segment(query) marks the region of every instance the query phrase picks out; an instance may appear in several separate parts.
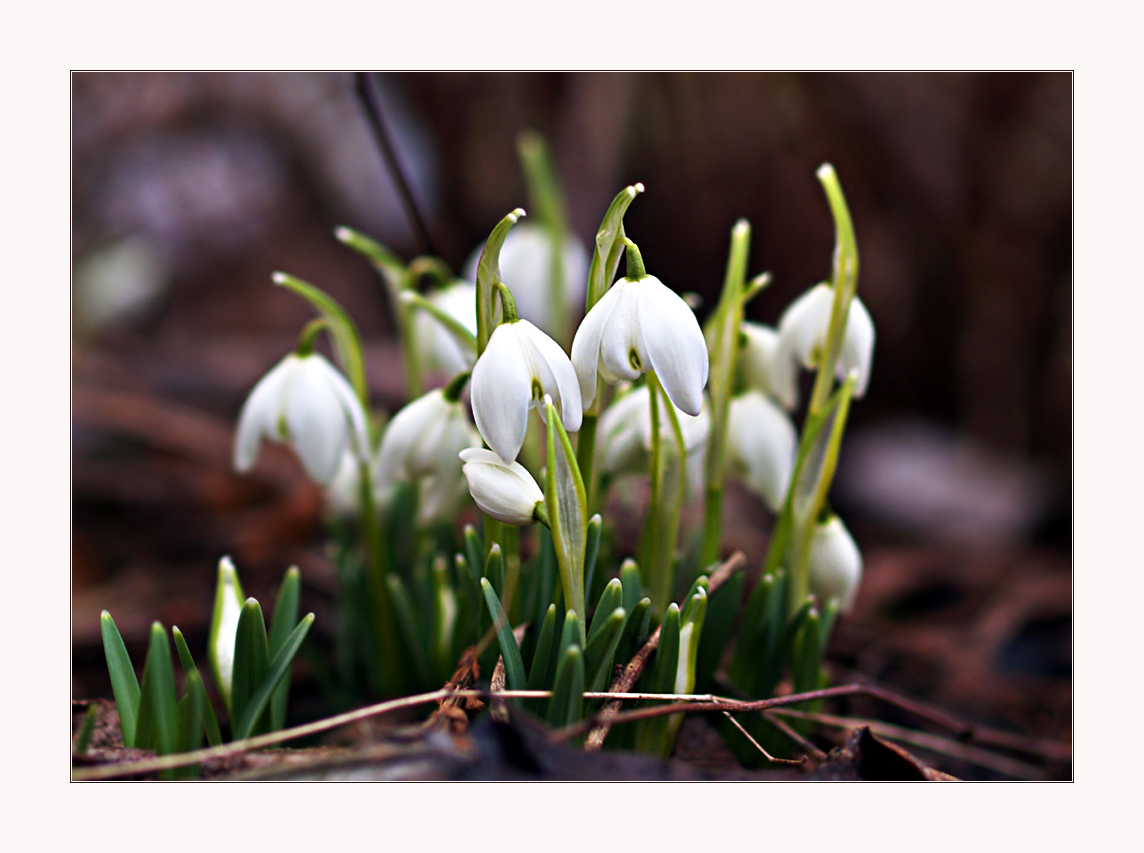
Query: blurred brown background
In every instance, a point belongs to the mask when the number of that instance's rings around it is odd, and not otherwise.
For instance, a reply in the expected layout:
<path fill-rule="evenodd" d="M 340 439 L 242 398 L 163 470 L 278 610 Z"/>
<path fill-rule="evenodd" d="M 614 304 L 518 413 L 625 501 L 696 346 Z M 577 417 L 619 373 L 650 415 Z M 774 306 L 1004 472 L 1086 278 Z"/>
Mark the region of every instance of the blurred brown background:
<path fill-rule="evenodd" d="M 288 453 L 269 453 L 250 478 L 233 475 L 229 464 L 233 424 L 245 393 L 292 345 L 310 309 L 269 282 L 272 270 L 286 270 L 326 289 L 350 309 L 365 335 L 376 404 L 392 412 L 401 402 L 400 364 L 380 283 L 365 263 L 333 239 L 332 228 L 343 223 L 373 235 L 406 257 L 433 250 L 456 268 L 507 211 L 528 204 L 514 144 L 519 131 L 536 128 L 548 139 L 563 179 L 573 227 L 587 243 L 612 196 L 629 182 L 647 185 L 625 220 L 654 276 L 713 305 L 723 274 L 730 228 L 742 216 L 753 225 L 750 273 L 772 270 L 775 283 L 749 306 L 750 318 L 774 324 L 789 301 L 828 274 L 834 233 L 815 170 L 824 160 L 834 163 L 849 199 L 861 252 L 860 294 L 875 320 L 878 337 L 870 392 L 854 409 L 833 499 L 867 555 L 867 579 L 856 614 L 835 635 L 841 662 L 978 715 L 1067 740 L 1071 721 L 1072 79 L 1066 74 L 382 74 L 377 81 L 386 126 L 427 225 L 427 239 L 414 227 L 365 117 L 352 74 L 99 74 L 73 76 L 73 563 L 74 689 L 77 696 L 109 694 L 98 644 L 98 612 L 109 608 L 131 646 L 155 617 L 192 633 L 205 630 L 217 557 L 233 553 L 250 594 L 267 595 L 289 562 L 299 562 L 320 622 L 334 582 L 321 553 L 320 499 Z M 731 544 L 762 550 L 760 507 L 743 495 L 728 509 Z M 979 707 L 971 694 L 995 684 L 999 693 Z"/>

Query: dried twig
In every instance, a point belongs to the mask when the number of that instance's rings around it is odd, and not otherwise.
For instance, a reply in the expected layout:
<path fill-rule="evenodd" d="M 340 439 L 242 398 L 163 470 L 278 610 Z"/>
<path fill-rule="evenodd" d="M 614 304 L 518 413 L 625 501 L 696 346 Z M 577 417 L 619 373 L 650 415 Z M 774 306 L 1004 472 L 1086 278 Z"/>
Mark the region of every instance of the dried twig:
<path fill-rule="evenodd" d="M 799 760 L 781 759 L 773 756 L 764 748 L 758 742 L 729 712 L 724 712 L 724 716 L 754 745 L 765 758 L 772 762 L 798 765 L 805 762 L 805 756 Z"/>
<path fill-rule="evenodd" d="M 817 761 L 826 760 L 826 754 L 782 720 L 777 718 L 773 712 L 764 712 L 760 715 L 766 722 L 778 730 L 793 742 L 800 746 L 810 757 Z"/>

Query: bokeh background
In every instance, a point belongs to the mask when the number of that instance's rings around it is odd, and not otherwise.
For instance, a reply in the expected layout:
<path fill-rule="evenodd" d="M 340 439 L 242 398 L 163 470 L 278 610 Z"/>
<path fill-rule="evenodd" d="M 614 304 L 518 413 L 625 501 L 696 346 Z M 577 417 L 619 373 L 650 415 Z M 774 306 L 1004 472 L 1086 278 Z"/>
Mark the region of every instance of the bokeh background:
<path fill-rule="evenodd" d="M 271 285 L 270 272 L 282 269 L 320 285 L 348 307 L 364 333 L 375 404 L 392 412 L 402 404 L 401 366 L 383 289 L 370 267 L 332 237 L 339 223 L 370 233 L 406 258 L 430 251 L 457 268 L 506 212 L 528 204 L 515 139 L 526 128 L 545 135 L 562 176 L 573 229 L 587 243 L 615 192 L 639 180 L 647 186 L 625 219 L 652 272 L 675 289 L 699 293 L 701 319 L 718 296 L 732 224 L 742 216 L 753 225 L 750 272 L 772 271 L 773 283 L 749 308 L 750 319 L 774 324 L 791 299 L 827 276 L 834 233 L 815 169 L 827 160 L 837 168 L 853 214 L 861 256 L 859 292 L 875 321 L 878 336 L 869 395 L 854 407 L 832 500 L 864 550 L 867 577 L 855 612 L 836 630 L 833 658 L 838 671 L 896 686 L 979 721 L 1068 743 L 1072 735 L 1072 77 L 1067 74 L 381 74 L 374 78 L 386 131 L 424 226 L 418 228 L 366 117 L 353 74 L 113 74 L 73 76 L 73 695 L 110 696 L 98 638 L 98 612 L 110 609 L 133 652 L 143 646 L 151 619 L 179 625 L 192 643 L 205 636 L 218 557 L 233 554 L 250 595 L 269 596 L 288 563 L 299 563 L 319 626 L 334 594 L 334 577 L 322 549 L 321 499 L 288 452 L 267 452 L 253 475 L 239 478 L 229 467 L 234 423 L 246 391 L 290 349 L 311 312 L 299 299 Z M 728 505 L 728 543 L 761 558 L 768 528 L 760 503 L 737 491 Z"/>

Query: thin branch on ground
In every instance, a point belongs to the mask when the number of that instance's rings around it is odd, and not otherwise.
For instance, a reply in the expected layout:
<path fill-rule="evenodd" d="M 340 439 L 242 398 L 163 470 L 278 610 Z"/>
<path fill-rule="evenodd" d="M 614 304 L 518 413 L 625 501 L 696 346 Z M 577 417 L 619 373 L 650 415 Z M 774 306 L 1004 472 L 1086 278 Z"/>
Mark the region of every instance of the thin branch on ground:
<path fill-rule="evenodd" d="M 828 756 L 811 742 L 783 721 L 774 716 L 774 712 L 762 712 L 761 716 L 766 722 L 804 750 L 808 756 L 817 761 L 824 761 Z"/>
<path fill-rule="evenodd" d="M 758 750 L 765 758 L 772 762 L 777 763 L 800 765 L 805 762 L 806 756 L 799 760 L 783 759 L 772 756 L 730 713 L 725 712 L 724 715 Z"/>

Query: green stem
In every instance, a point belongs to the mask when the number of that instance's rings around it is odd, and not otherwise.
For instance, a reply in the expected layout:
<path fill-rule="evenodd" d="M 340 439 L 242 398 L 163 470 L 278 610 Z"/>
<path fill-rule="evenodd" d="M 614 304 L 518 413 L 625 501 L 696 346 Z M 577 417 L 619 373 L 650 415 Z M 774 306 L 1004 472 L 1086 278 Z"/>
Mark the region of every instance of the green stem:
<path fill-rule="evenodd" d="M 664 411 L 666 411 L 675 441 L 677 453 L 676 458 L 678 469 L 677 492 L 670 507 L 661 507 L 666 513 L 663 522 L 664 533 L 661 544 L 664 553 L 663 562 L 668 579 L 666 586 L 669 597 L 674 588 L 675 554 L 683 502 L 687 487 L 686 450 L 681 424 L 675 409 L 658 380 L 655 379 L 655 389 L 661 395 Z"/>
<path fill-rule="evenodd" d="M 373 626 L 379 659 L 377 668 L 381 675 L 382 690 L 389 695 L 398 695 L 402 685 L 402 657 L 399 653 L 394 607 L 386 578 L 387 569 L 384 545 L 373 495 L 370 469 L 368 463 L 362 462 L 359 470 L 362 532 L 368 563 L 369 584 L 373 599 Z"/>
<path fill-rule="evenodd" d="M 595 443 L 598 415 L 585 413 L 582 418 L 581 427 L 578 433 L 576 449 L 576 459 L 584 481 L 588 502 L 588 510 L 589 514 L 597 512 L 596 480 L 594 466 Z"/>
<path fill-rule="evenodd" d="M 329 325 L 327 321 L 324 317 L 319 317 L 308 322 L 300 334 L 298 342 L 295 349 L 295 354 L 300 357 L 304 357 L 309 356 L 312 352 L 318 336 L 322 331 L 328 329 Z"/>
<path fill-rule="evenodd" d="M 650 590 L 653 605 L 660 613 L 664 612 L 670 598 L 671 584 L 668 569 L 664 564 L 663 533 L 660 529 L 661 517 L 663 467 L 664 459 L 660 429 L 659 396 L 659 383 L 653 370 L 647 374 L 651 428 L 649 460 L 649 505 L 644 531 L 644 551 L 640 563 L 645 573 L 644 582 Z"/>
<path fill-rule="evenodd" d="M 626 251 L 626 264 L 625 277 L 630 280 L 637 281 L 647 277 L 646 269 L 640 252 L 635 243 L 626 237 L 622 237 L 622 241 Z"/>
<path fill-rule="evenodd" d="M 402 282 L 400 291 L 392 293 L 392 301 L 397 319 L 398 331 L 401 341 L 403 362 L 405 374 L 407 396 L 410 400 L 419 398 L 423 392 L 420 358 L 416 340 L 415 327 L 413 320 L 413 306 L 401 296 L 405 291 L 416 292 L 417 275 L 411 270 L 407 270 Z"/>

